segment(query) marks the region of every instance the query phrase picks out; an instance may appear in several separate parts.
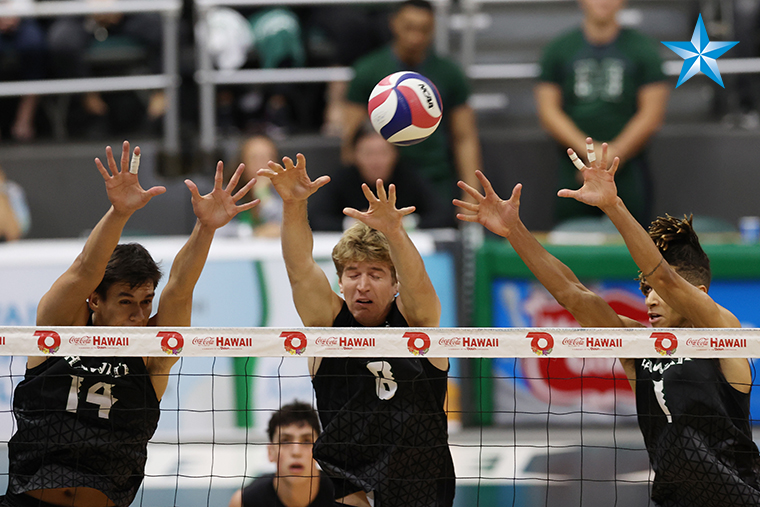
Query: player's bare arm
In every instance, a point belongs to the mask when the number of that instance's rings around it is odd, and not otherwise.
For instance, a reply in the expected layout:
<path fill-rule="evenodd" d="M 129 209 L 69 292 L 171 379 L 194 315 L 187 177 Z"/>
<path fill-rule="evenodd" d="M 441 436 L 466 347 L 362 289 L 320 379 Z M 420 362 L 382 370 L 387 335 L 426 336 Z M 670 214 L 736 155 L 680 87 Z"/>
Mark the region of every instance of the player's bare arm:
<path fill-rule="evenodd" d="M 637 111 L 626 124 L 621 132 L 609 144 L 610 159 L 617 155 L 623 161 L 628 160 L 638 154 L 648 141 L 661 127 L 664 121 L 667 103 L 670 92 L 670 86 L 665 82 L 656 82 L 640 87 L 637 92 Z"/>
<path fill-rule="evenodd" d="M 715 303 L 705 291 L 683 279 L 665 260 L 645 229 L 635 220 L 617 194 L 614 176 L 620 161 L 616 157 L 608 168 L 607 163 L 607 146 L 605 142 L 602 146 L 602 155 L 600 163 L 591 163 L 591 167 L 585 165 L 572 149 L 567 150 L 569 155 L 584 177 L 584 185 L 578 190 L 563 189 L 558 192 L 558 196 L 574 198 L 586 204 L 599 207 L 611 220 L 621 234 L 631 255 L 647 282 L 676 312 L 685 317 L 696 327 L 740 327 L 738 319 L 726 309 Z M 588 137 L 587 144 L 593 148 L 592 140 Z"/>
<path fill-rule="evenodd" d="M 382 180 L 378 179 L 376 183 L 376 196 L 366 184 L 362 184 L 362 190 L 370 205 L 365 213 L 352 208 L 343 209 L 346 215 L 361 221 L 370 227 L 384 234 L 389 242 L 391 259 L 396 269 L 399 283 L 399 309 L 411 327 L 434 327 L 439 325 L 441 310 L 440 302 L 427 273 L 421 256 L 403 227 L 402 218 L 416 210 L 413 206 L 396 210 L 396 188 L 392 183 L 386 191 Z"/>
<path fill-rule="evenodd" d="M 305 326 L 314 327 L 330 327 L 344 302 L 333 290 L 325 274 L 313 258 L 313 235 L 308 222 L 307 203 L 308 197 L 330 181 L 329 176 L 322 176 L 313 181 L 309 177 L 306 171 L 306 160 L 302 154 L 297 154 L 295 165 L 289 157 L 284 157 L 281 165 L 270 160 L 269 167 L 258 170 L 258 175 L 270 178 L 275 189 L 283 200 L 283 215 L 281 235 L 283 255 L 293 295 L 295 306 Z"/>
<path fill-rule="evenodd" d="M 95 163 L 105 182 L 107 195 L 112 205 L 90 234 L 81 252 L 70 267 L 61 275 L 41 299 L 37 313 L 37 324 L 53 326 L 85 325 L 89 316 L 89 312 L 86 300 L 101 282 L 109 259 L 119 241 L 123 228 L 133 213 L 147 204 L 151 198 L 166 191 L 165 187 L 157 186 L 144 191 L 138 180 L 138 175 L 129 171 L 130 144 L 126 140 L 123 144 L 120 164 L 117 165 L 110 147 L 106 148 L 108 170 L 96 157 Z M 139 156 L 141 150 L 136 146 L 135 155 Z"/>
<path fill-rule="evenodd" d="M 225 225 L 239 213 L 251 209 L 259 203 L 258 199 L 242 205 L 235 204 L 252 189 L 256 181 L 252 179 L 237 192 L 232 194 L 246 166 L 240 164 L 226 187 L 223 187 L 223 163 L 219 161 L 216 168 L 213 190 L 209 194 L 201 195 L 195 183 L 188 179 L 184 181 L 190 191 L 193 208 L 197 220 L 189 239 L 175 257 L 171 268 L 168 282 L 161 295 L 157 313 L 150 323 L 163 327 L 191 326 L 193 292 L 204 267 L 216 229 Z M 177 357 L 146 358 L 146 364 L 156 391 L 160 399 L 165 389 L 169 372 Z"/>
<path fill-rule="evenodd" d="M 534 94 L 539 121 L 545 130 L 562 146 L 569 146 L 577 150 L 581 150 L 586 136 L 563 109 L 562 90 L 558 84 L 549 82 L 540 82 L 535 87 Z"/>
<path fill-rule="evenodd" d="M 473 188 L 479 188 L 480 185 L 475 172 L 482 169 L 482 158 L 476 118 L 474 111 L 468 104 L 462 104 L 449 112 L 448 119 L 452 141 L 452 149 L 459 178 Z M 471 200 L 470 194 L 462 193 L 463 200 Z"/>
<path fill-rule="evenodd" d="M 522 223 L 519 212 L 522 184 L 516 184 L 508 201 L 503 200 L 496 194 L 491 183 L 482 172 L 478 171 L 477 176 L 484 189 L 484 195 L 462 181 L 457 184 L 474 199 L 475 204 L 454 199 L 454 205 L 469 213 L 459 213 L 457 216 L 460 220 L 479 223 L 492 232 L 508 239 L 515 250 L 529 269 L 558 302 L 570 312 L 583 327 L 625 327 L 624 323 L 606 301 L 583 285 L 569 268 L 546 250 Z"/>

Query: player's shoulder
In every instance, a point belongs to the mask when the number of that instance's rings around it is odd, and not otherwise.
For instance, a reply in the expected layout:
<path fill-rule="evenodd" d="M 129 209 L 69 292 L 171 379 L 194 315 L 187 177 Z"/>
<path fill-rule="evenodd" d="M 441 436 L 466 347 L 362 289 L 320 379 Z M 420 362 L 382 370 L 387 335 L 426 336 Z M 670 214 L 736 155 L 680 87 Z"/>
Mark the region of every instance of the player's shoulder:
<path fill-rule="evenodd" d="M 576 27 L 565 31 L 561 33 L 552 39 L 545 45 L 544 50 L 545 53 L 565 51 L 572 48 L 573 49 L 578 46 L 582 45 L 586 43 L 582 30 Z"/>
<path fill-rule="evenodd" d="M 248 498 L 255 498 L 261 500 L 265 500 L 269 499 L 274 490 L 273 480 L 275 475 L 274 473 L 267 473 L 255 479 L 249 484 L 243 488 L 243 507 L 247 507 L 249 504 L 244 501 Z"/>
<path fill-rule="evenodd" d="M 377 49 L 359 58 L 354 62 L 353 66 L 355 74 L 358 75 L 374 71 L 378 71 L 380 67 L 384 68 L 392 62 L 393 58 L 391 48 L 389 45 Z"/>

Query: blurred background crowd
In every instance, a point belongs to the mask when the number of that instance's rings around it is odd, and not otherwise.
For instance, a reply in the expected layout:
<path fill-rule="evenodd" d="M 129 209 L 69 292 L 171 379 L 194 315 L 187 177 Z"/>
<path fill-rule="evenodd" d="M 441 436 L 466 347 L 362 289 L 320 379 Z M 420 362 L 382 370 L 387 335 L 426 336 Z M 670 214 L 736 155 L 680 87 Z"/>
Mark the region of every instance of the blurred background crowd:
<path fill-rule="evenodd" d="M 751 168 L 760 134 L 758 57 L 760 2 L 753 0 L 488 0 L 415 0 L 388 2 L 299 1 L 287 2 L 200 0 L 0 0 L 0 161 L 8 175 L 0 177 L 0 220 L 17 213 L 16 226 L 0 228 L 1 239 L 78 236 L 90 220 L 85 179 L 99 183 L 87 161 L 102 153 L 102 146 L 126 138 L 144 145 L 148 175 L 171 185 L 192 173 L 211 175 L 214 161 L 246 162 L 251 175 L 269 159 L 305 152 L 312 176 L 329 173 L 335 181 L 315 202 L 315 230 L 338 231 L 346 225 L 341 208 L 361 205 L 360 183 L 382 179 L 398 183 L 400 204 L 419 206 L 409 227 L 432 228 L 456 227 L 451 199 L 461 195 L 455 184 L 459 178 L 476 186 L 475 169 L 485 169 L 503 195 L 518 181 L 525 183 L 525 223 L 541 231 L 594 219 L 556 199 L 556 189 L 574 184 L 574 171 L 562 157 L 567 146 L 582 152 L 585 135 L 609 143 L 612 153 L 621 157 L 626 201 L 643 224 L 657 214 L 693 212 L 732 225 L 743 215 L 757 215 L 750 190 L 759 186 Z M 377 80 L 397 70 L 416 70 L 434 81 L 443 99 L 444 122 L 431 138 L 413 147 L 393 147 L 367 127 L 366 98 Z M 740 59 L 723 72 L 724 88 L 701 75 L 675 89 L 682 61 L 658 41 L 690 39 L 700 13 L 712 39 L 741 41 L 724 59 Z M 262 182 L 255 191 L 264 202 L 229 234 L 277 236 L 278 197 Z M 135 233 L 186 233 L 191 220 L 165 218 L 163 226 L 148 218 Z M 721 192 L 709 183 L 715 175 L 714 161 L 724 162 L 730 152 L 733 162 L 720 175 L 745 184 Z M 70 204 L 80 211 L 81 224 L 57 222 L 54 211 Z"/>

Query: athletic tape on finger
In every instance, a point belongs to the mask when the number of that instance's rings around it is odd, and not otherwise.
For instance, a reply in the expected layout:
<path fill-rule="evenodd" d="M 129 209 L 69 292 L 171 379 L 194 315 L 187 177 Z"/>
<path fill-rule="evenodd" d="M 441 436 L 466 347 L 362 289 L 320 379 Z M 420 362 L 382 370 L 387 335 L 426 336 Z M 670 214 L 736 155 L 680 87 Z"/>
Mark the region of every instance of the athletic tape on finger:
<path fill-rule="evenodd" d="M 133 174 L 138 174 L 140 160 L 140 156 L 142 156 L 138 153 L 133 153 L 133 155 L 131 161 L 129 172 Z"/>
<path fill-rule="evenodd" d="M 584 168 L 584 165 L 575 152 L 574 152 L 570 154 L 570 158 L 576 168 L 580 170 Z"/>
<path fill-rule="evenodd" d="M 587 154 L 589 163 L 596 161 L 596 157 L 594 149 L 594 144 L 592 143 L 588 143 L 586 144 L 587 150 Z"/>

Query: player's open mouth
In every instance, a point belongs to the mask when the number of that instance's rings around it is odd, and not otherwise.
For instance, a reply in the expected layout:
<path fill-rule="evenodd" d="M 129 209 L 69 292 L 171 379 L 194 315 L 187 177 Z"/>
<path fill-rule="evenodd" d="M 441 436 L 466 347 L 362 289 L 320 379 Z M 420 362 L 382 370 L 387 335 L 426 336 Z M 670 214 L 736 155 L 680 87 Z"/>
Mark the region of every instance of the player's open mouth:
<path fill-rule="evenodd" d="M 358 304 L 364 304 L 362 305 L 371 304 L 372 302 L 372 300 L 366 299 L 357 299 L 356 302 Z"/>
<path fill-rule="evenodd" d="M 650 323 L 653 323 L 659 319 L 663 318 L 662 317 L 661 315 L 653 313 L 650 313 L 648 314 Z"/>

